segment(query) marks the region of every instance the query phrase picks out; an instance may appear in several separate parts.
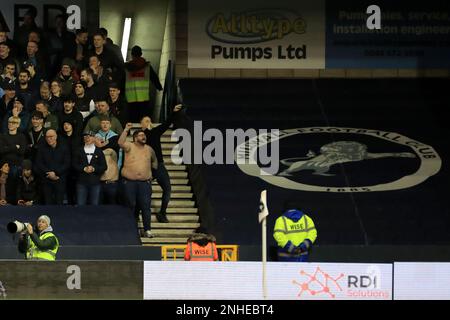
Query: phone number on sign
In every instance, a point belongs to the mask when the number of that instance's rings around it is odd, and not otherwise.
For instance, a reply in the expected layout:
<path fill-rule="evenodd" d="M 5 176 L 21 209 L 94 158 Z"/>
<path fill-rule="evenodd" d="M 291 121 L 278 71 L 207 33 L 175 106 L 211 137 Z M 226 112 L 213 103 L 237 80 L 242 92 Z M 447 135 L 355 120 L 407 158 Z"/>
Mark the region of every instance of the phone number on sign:
<path fill-rule="evenodd" d="M 424 51 L 422 50 L 379 50 L 376 49 L 372 50 L 364 50 L 364 56 L 371 57 L 379 57 L 383 56 L 388 57 L 420 57 L 424 56 Z"/>

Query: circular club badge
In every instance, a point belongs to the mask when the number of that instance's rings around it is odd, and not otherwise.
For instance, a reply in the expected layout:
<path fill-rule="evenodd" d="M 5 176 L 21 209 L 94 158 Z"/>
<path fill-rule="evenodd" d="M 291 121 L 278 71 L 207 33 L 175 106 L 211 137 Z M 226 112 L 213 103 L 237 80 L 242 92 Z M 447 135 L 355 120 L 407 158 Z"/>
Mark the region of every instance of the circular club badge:
<path fill-rule="evenodd" d="M 364 192 L 385 191 L 405 189 L 418 185 L 439 172 L 442 164 L 441 159 L 433 147 L 394 132 L 356 128 L 332 127 L 309 127 L 271 131 L 259 135 L 250 139 L 236 148 L 235 160 L 240 170 L 249 175 L 258 177 L 271 184 L 280 187 L 295 190 L 318 192 Z M 278 158 L 278 171 L 268 173 L 257 161 L 260 148 L 268 148 L 269 144 L 276 143 L 281 146 L 288 139 L 295 139 L 295 143 L 303 149 L 303 153 L 282 159 Z M 347 178 L 355 167 L 358 171 L 351 179 Z M 414 168 L 411 172 L 401 171 L 406 167 Z M 398 170 L 388 167 L 397 162 Z M 335 181 L 339 176 L 343 179 L 340 183 Z"/>

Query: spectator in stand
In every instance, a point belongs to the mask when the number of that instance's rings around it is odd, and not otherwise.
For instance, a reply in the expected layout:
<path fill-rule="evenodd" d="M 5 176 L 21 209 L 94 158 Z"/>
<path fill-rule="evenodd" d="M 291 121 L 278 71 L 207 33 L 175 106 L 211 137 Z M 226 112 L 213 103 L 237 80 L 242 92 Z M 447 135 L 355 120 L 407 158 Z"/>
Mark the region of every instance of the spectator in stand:
<path fill-rule="evenodd" d="M 22 67 L 26 69 L 30 66 L 34 66 L 33 67 L 34 72 L 29 70 L 31 74 L 35 84 L 39 83 L 41 81 L 47 78 L 46 69 L 47 65 L 46 65 L 44 57 L 40 54 L 39 50 L 39 46 L 37 42 L 33 41 L 29 41 L 27 47 L 27 53 L 22 62 Z"/>
<path fill-rule="evenodd" d="M 50 88 L 50 83 L 46 81 L 43 81 L 40 86 L 39 95 L 39 97 L 35 98 L 35 101 L 39 100 L 43 100 L 44 101 L 48 104 L 50 112 L 56 114 L 61 111 L 62 111 L 63 107 L 63 105 L 62 101 L 59 97 L 53 96 L 53 95 Z"/>
<path fill-rule="evenodd" d="M 158 222 L 165 223 L 169 222 L 166 215 L 166 212 L 171 195 L 171 187 L 170 178 L 166 168 L 165 169 L 161 145 L 161 137 L 170 126 L 172 124 L 174 116 L 181 110 L 182 106 L 181 104 L 174 106 L 173 112 L 167 121 L 159 126 L 153 127 L 152 125 L 151 118 L 145 116 L 141 121 L 141 127 L 146 136 L 146 142 L 155 152 L 158 162 L 158 168 L 154 172 L 154 178 L 156 178 L 163 191 L 161 207 L 160 212 L 156 215 Z"/>
<path fill-rule="evenodd" d="M 111 130 L 111 123 L 109 117 L 103 114 L 100 118 L 100 126 L 101 128 L 96 135 L 95 145 L 103 151 L 106 160 L 107 168 L 103 175 L 101 177 L 101 192 L 103 201 L 101 202 L 104 204 L 116 204 L 117 202 L 119 172 L 118 157 L 120 148 L 118 144 L 118 140 L 119 136 L 115 132 Z"/>
<path fill-rule="evenodd" d="M 53 80 L 50 84 L 50 90 L 53 97 L 56 97 L 61 99 L 62 93 L 62 87 L 61 83 L 57 80 Z"/>
<path fill-rule="evenodd" d="M 44 117 L 44 129 L 47 130 L 52 129 L 56 131 L 58 130 L 59 126 L 58 119 L 56 115 L 52 114 L 49 110 L 49 106 L 47 102 L 41 100 L 36 103 L 36 110 L 42 112 L 42 113 Z"/>
<path fill-rule="evenodd" d="M 96 84 L 97 84 L 99 92 L 103 93 L 104 94 L 109 91 L 108 90 L 110 81 L 111 82 L 112 78 L 111 73 L 108 69 L 104 69 L 98 57 L 94 55 L 89 58 L 89 68 L 92 70 L 93 74 L 93 79 Z"/>
<path fill-rule="evenodd" d="M 16 91 L 14 86 L 12 85 L 6 85 L 4 89 L 4 94 L 2 98 L 0 100 L 0 115 L 1 119 L 3 119 L 9 111 L 13 109 L 14 104 L 16 96 Z"/>
<path fill-rule="evenodd" d="M 9 130 L 8 121 L 9 118 L 13 116 L 15 117 L 19 117 L 21 121 L 20 122 L 20 126 L 17 130 L 22 133 L 26 133 L 28 129 L 28 127 L 30 120 L 30 115 L 25 109 L 24 111 L 23 101 L 20 99 L 16 97 L 14 101 L 13 108 L 12 110 L 8 111 L 3 121 L 3 128 L 2 132 L 5 133 Z"/>
<path fill-rule="evenodd" d="M 17 51 L 17 47 L 13 40 L 9 39 L 8 36 L 8 32 L 4 29 L 0 28 L 0 43 L 1 43 L 5 42 L 8 47 L 9 48 L 11 57 L 17 57 L 18 53 Z M 0 67 L 1 69 L 1 65 Z"/>
<path fill-rule="evenodd" d="M 109 116 L 111 123 L 111 130 L 117 133 L 117 134 L 121 134 L 123 130 L 122 126 L 117 118 L 112 115 L 109 110 L 109 106 L 106 100 L 107 99 L 101 99 L 97 101 L 96 100 L 97 106 L 97 113 L 99 114 L 94 115 L 88 122 L 84 130 L 84 132 L 90 131 L 97 132 L 101 129 L 100 126 L 100 115 L 104 115 Z"/>
<path fill-rule="evenodd" d="M 0 206 L 4 206 L 10 204 L 14 204 L 15 202 L 15 193 L 14 184 L 12 183 L 12 179 L 9 176 L 10 168 L 8 162 L 4 160 L 0 160 Z"/>
<path fill-rule="evenodd" d="M 86 118 L 93 112 L 95 111 L 95 104 L 93 100 L 86 96 L 85 91 L 86 84 L 85 83 L 81 81 L 77 81 L 74 85 L 74 89 L 75 95 L 74 99 L 75 105 L 75 107 L 82 115 L 86 123 Z"/>
<path fill-rule="evenodd" d="M 46 143 L 39 147 L 36 158 L 35 167 L 36 165 L 36 173 L 40 176 L 43 186 L 44 197 L 46 205 L 57 204 L 62 206 L 64 198 L 66 181 L 66 176 L 71 164 L 70 153 L 67 147 L 63 143 L 59 143 L 56 130 L 50 129 L 46 131 L 45 136 Z"/>
<path fill-rule="evenodd" d="M 18 85 L 16 89 L 16 93 L 19 98 L 21 98 L 24 103 L 24 107 L 27 112 L 32 112 L 34 109 L 33 98 L 36 94 L 36 93 L 31 86 L 30 83 L 31 78 L 30 73 L 28 70 L 23 69 L 19 72 L 18 79 Z"/>
<path fill-rule="evenodd" d="M 63 143 L 67 146 L 69 150 L 71 155 L 70 159 L 74 159 L 79 152 L 82 145 L 81 140 L 82 139 L 81 134 L 79 135 L 74 134 L 74 125 L 70 120 L 66 120 L 63 124 L 63 129 L 59 137 Z M 77 173 L 73 166 L 71 166 L 67 174 L 67 181 L 66 188 L 68 204 L 72 205 L 76 205 L 76 195 Z"/>
<path fill-rule="evenodd" d="M 85 94 L 89 100 L 93 100 L 95 101 L 104 96 L 106 94 L 103 92 L 101 92 L 101 88 L 98 85 L 93 79 L 93 73 L 91 69 L 90 68 L 86 68 L 81 71 L 81 73 L 80 80 L 84 82 L 86 84 L 85 89 Z"/>
<path fill-rule="evenodd" d="M 100 28 L 99 31 L 103 33 L 105 40 L 105 47 L 108 51 L 113 52 L 118 60 L 119 61 L 123 64 L 124 62 L 123 56 L 122 55 L 121 48 L 117 45 L 113 43 L 112 39 L 108 38 L 108 33 L 107 29 L 103 28 Z"/>
<path fill-rule="evenodd" d="M 142 56 L 142 49 L 138 46 L 134 46 L 131 51 L 132 59 L 125 64 L 126 71 L 125 95 L 129 105 L 129 110 L 128 114 L 130 122 L 138 122 L 143 116 L 150 116 L 151 111 L 150 104 L 150 81 L 157 90 L 162 90 L 162 86 L 156 73 L 151 66 Z"/>
<path fill-rule="evenodd" d="M 18 133 L 17 129 L 20 125 L 20 117 L 10 117 L 8 123 L 9 132 L 3 136 L 3 141 L 0 141 L 0 158 L 8 162 L 9 166 L 9 178 L 15 190 L 16 188 L 19 175 L 21 169 L 20 167 L 24 159 L 27 144 L 26 143 L 26 137 L 22 133 Z"/>
<path fill-rule="evenodd" d="M 86 67 L 86 61 L 88 54 L 88 32 L 86 28 L 82 26 L 82 28 L 75 30 L 75 40 L 70 45 L 65 48 L 66 52 L 64 56 L 70 58 L 76 62 L 74 66 L 78 73 L 84 68 Z"/>
<path fill-rule="evenodd" d="M 71 59 L 67 58 L 65 58 L 62 63 L 61 68 L 56 78 L 61 84 L 62 90 L 61 95 L 62 97 L 66 97 L 72 94 L 73 87 L 77 79 L 75 76 L 76 75 L 73 71 L 74 63 Z"/>
<path fill-rule="evenodd" d="M 109 86 L 109 94 L 107 102 L 110 107 L 110 110 L 113 115 L 118 118 L 122 126 L 126 124 L 127 120 L 127 113 L 128 107 L 127 102 L 121 94 L 121 91 L 117 83 L 112 82 Z"/>
<path fill-rule="evenodd" d="M 93 34 L 93 50 L 90 54 L 97 56 L 100 61 L 102 66 L 106 69 L 111 69 L 113 81 L 120 83 L 123 83 L 124 77 L 124 66 L 123 61 L 118 58 L 114 52 L 110 51 L 105 47 L 106 39 L 105 35 L 100 31 L 98 31 Z"/>
<path fill-rule="evenodd" d="M 125 129 L 121 135 L 118 142 L 120 147 L 124 150 L 125 156 L 124 164 L 122 170 L 123 184 L 128 206 L 134 211 L 137 219 L 140 209 L 142 212 L 142 216 L 144 227 L 144 235 L 149 238 L 153 237 L 151 230 L 151 196 L 152 188 L 151 184 L 152 176 L 152 170 L 156 170 L 158 166 L 158 162 L 155 154 L 152 148 L 146 145 L 146 138 L 145 133 L 141 130 L 136 130 L 133 134 L 133 142 L 131 143 L 126 141 L 127 135 L 132 127 L 132 123 L 127 123 Z"/>
<path fill-rule="evenodd" d="M 70 122 L 72 125 L 74 134 L 80 137 L 83 131 L 83 117 L 81 113 L 75 109 L 74 110 L 75 104 L 73 96 L 68 96 L 64 98 L 64 106 L 63 111 L 58 114 L 58 123 Z"/>
<path fill-rule="evenodd" d="M 46 140 L 43 138 L 45 133 L 44 128 L 44 117 L 42 112 L 35 110 L 31 116 L 31 123 L 32 127 L 28 132 L 27 139 L 28 146 L 27 157 L 34 161 L 35 159 L 38 147 Z"/>
<path fill-rule="evenodd" d="M 11 46 L 8 42 L 2 41 L 4 42 L 0 42 L 0 73 L 4 71 L 2 70 L 5 68 L 7 63 L 13 62 L 15 65 L 17 71 L 19 68 L 19 64 L 17 60 L 15 58 L 11 51 Z"/>
<path fill-rule="evenodd" d="M 74 45 L 75 37 L 74 33 L 68 31 L 66 21 L 67 23 L 67 16 L 64 14 L 60 14 L 55 17 L 55 30 L 49 34 L 48 38 L 49 46 L 50 62 L 53 67 L 52 70 L 52 75 L 56 74 L 60 71 L 58 69 L 62 62 L 64 57 L 68 57 L 71 51 L 70 47 Z"/>
<path fill-rule="evenodd" d="M 33 42 L 37 43 L 38 47 L 38 51 L 37 56 L 39 60 L 38 63 L 43 64 L 45 67 L 45 71 L 47 71 L 47 67 L 49 69 L 50 66 L 49 55 L 47 44 L 45 40 L 41 38 L 41 34 L 39 32 L 35 31 L 31 31 L 28 36 L 28 42 Z M 50 75 L 50 72 L 45 72 L 44 73 L 45 78 Z"/>
<path fill-rule="evenodd" d="M 17 190 L 17 205 L 24 206 L 30 206 L 35 205 L 39 203 L 39 198 L 38 187 L 37 182 L 33 174 L 32 169 L 32 163 L 29 159 L 25 159 L 22 164 L 22 173 L 19 178 Z"/>
<path fill-rule="evenodd" d="M 84 147 L 80 149 L 74 161 L 74 167 L 78 173 L 77 190 L 77 205 L 86 205 L 89 198 L 89 204 L 94 205 L 98 205 L 99 203 L 101 186 L 100 183 L 100 178 L 107 168 L 105 157 L 101 149 L 95 146 L 95 132 L 88 132 L 84 134 Z"/>
<path fill-rule="evenodd" d="M 14 32 L 14 41 L 18 46 L 19 51 L 19 55 L 24 55 L 26 51 L 27 43 L 30 31 L 36 31 L 42 34 L 42 30 L 39 28 L 35 22 L 35 19 L 37 15 L 37 10 L 32 6 L 25 14 L 23 20 L 23 24 L 18 28 Z"/>
<path fill-rule="evenodd" d="M 8 85 L 12 85 L 15 86 L 16 84 L 16 64 L 12 61 L 11 60 L 8 62 L 6 62 L 5 66 L 0 76 L 0 87 L 4 88 Z"/>

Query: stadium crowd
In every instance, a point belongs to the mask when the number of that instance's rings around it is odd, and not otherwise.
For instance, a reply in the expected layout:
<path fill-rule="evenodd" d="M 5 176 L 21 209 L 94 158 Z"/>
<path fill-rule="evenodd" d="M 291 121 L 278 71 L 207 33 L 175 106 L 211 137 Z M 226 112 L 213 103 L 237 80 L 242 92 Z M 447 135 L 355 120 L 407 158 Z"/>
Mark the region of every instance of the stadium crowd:
<path fill-rule="evenodd" d="M 142 121 L 143 132 L 149 128 L 150 103 L 136 98 L 136 93 L 131 86 L 130 92 L 134 94 L 133 101 L 127 101 L 125 93 L 130 87 L 129 73 L 140 72 L 148 67 L 152 83 L 158 90 L 162 89 L 157 76 L 149 64 L 142 56 L 142 49 L 136 45 L 131 52 L 132 60 L 124 62 L 120 49 L 107 36 L 107 29 L 101 28 L 90 34 L 85 27 L 70 33 L 66 28 L 66 18 L 62 15 L 57 16 L 55 21 L 56 29 L 50 32 L 42 30 L 35 23 L 36 12 L 30 10 L 26 14 L 23 25 L 16 30 L 12 39 L 8 38 L 8 32 L 0 31 L 0 205 L 19 205 L 28 206 L 36 204 L 78 204 L 126 204 L 126 199 L 120 191 L 121 171 L 126 157 L 118 141 L 127 123 Z M 170 181 L 165 168 L 158 168 L 167 174 L 160 174 L 167 184 L 165 198 L 170 197 Z M 144 142 L 150 145 L 151 138 L 146 131 Z M 166 221 L 164 209 L 159 218 Z M 161 133 L 157 132 L 156 150 Z M 162 160 L 162 154 L 157 154 L 158 160 Z M 163 128 L 168 128 L 169 122 Z"/>

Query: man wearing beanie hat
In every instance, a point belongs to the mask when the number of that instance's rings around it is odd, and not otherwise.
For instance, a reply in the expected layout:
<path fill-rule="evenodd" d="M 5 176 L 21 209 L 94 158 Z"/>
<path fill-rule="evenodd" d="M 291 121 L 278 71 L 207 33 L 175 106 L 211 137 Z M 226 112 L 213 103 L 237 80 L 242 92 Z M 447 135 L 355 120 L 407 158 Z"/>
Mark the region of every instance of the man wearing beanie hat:
<path fill-rule="evenodd" d="M 19 242 L 18 249 L 19 247 L 19 252 L 24 253 L 27 260 L 38 260 L 55 261 L 57 252 L 59 247 L 59 242 L 57 238 L 53 233 L 53 229 L 51 226 L 51 219 L 46 215 L 41 215 L 37 220 L 36 226 L 34 229 L 31 223 L 28 223 L 26 232 L 22 233 Z"/>

